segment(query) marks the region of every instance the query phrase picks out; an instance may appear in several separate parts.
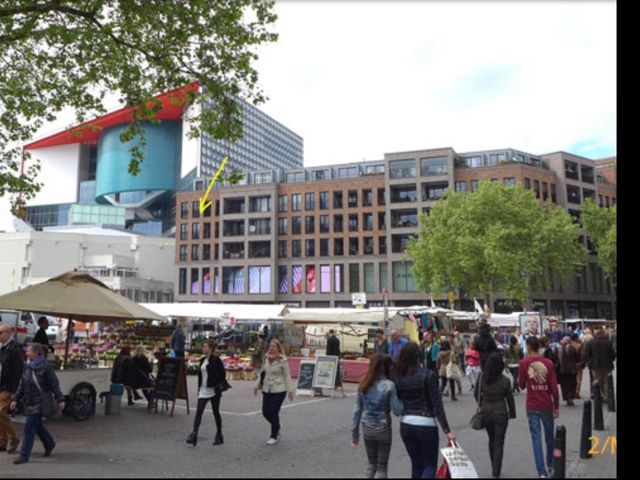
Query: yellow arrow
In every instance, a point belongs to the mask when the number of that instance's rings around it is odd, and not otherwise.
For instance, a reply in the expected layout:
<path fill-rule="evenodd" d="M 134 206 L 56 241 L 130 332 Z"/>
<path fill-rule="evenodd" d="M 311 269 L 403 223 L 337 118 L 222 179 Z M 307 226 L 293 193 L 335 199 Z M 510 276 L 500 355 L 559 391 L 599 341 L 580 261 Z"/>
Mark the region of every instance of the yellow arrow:
<path fill-rule="evenodd" d="M 228 161 L 228 157 L 225 157 L 222 162 L 220 166 L 212 179 L 203 197 L 199 197 L 199 210 L 201 215 L 203 215 L 204 211 L 212 205 L 212 201 L 207 202 L 206 199 L 210 195 L 212 187 L 218 178 L 225 166 Z"/>

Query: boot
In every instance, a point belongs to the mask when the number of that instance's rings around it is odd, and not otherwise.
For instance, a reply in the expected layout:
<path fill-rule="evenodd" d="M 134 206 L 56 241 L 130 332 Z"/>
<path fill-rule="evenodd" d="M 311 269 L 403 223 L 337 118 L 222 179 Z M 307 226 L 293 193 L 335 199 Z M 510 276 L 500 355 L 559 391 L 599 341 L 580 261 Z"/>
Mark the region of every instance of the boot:
<path fill-rule="evenodd" d="M 215 439 L 213 443 L 213 445 L 220 445 L 224 443 L 223 438 L 223 436 L 219 430 L 216 434 Z"/>
<path fill-rule="evenodd" d="M 188 444 L 192 444 L 195 447 L 197 444 L 197 433 L 195 432 L 191 432 L 188 436 L 186 440 L 187 445 Z"/>

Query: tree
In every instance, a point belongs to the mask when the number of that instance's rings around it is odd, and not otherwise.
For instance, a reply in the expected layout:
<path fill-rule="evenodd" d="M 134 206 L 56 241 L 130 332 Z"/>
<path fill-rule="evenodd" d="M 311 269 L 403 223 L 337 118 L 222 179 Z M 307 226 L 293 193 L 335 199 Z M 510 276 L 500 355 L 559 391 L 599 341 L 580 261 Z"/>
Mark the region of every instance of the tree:
<path fill-rule="evenodd" d="M 617 213 L 616 205 L 611 208 L 600 208 L 592 199 L 588 198 L 584 203 L 581 214 L 581 220 L 582 224 L 592 241 L 598 253 L 599 260 L 606 275 L 615 281 L 615 276 L 617 268 L 617 229 L 616 225 Z"/>
<path fill-rule="evenodd" d="M 579 227 L 563 209 L 546 205 L 542 207 L 531 191 L 524 190 L 520 185 L 506 186 L 497 182 L 482 181 L 475 193 L 449 191 L 432 209 L 430 215 L 421 214 L 418 238 L 411 241 L 407 250 L 414 263 L 413 272 L 420 289 L 429 293 L 463 287 L 475 295 L 484 297 L 485 303 L 490 304 L 492 294 L 502 292 L 529 306 L 529 295 L 535 281 L 546 287 L 551 280 L 550 269 L 563 276 L 571 274 L 584 264 L 586 250 L 579 242 Z"/>
<path fill-rule="evenodd" d="M 12 212 L 17 214 L 23 204 L 40 190 L 35 178 L 39 167 L 32 161 L 21 175 L 20 163 L 29 158 L 21 149 L 44 123 L 53 121 L 64 108 L 74 108 L 78 124 L 107 111 L 103 103 L 106 93 L 115 92 L 126 107 L 135 107 L 135 119 L 121 136 L 122 142 L 139 139 L 131 151 L 130 173 L 135 175 L 140 172 L 145 142 L 141 121 L 155 121 L 160 104 L 153 96 L 197 81 L 202 88 L 197 92 L 190 92 L 185 100 L 186 105 L 197 105 L 190 134 L 193 138 L 205 132 L 217 139 L 238 140 L 242 134 L 242 113 L 235 97 L 241 96 L 257 106 L 266 99 L 257 84 L 258 74 L 252 65 L 257 58 L 255 47 L 278 39 L 269 29 L 276 19 L 273 0 L 121 0 L 4 0 L 0 5 L 0 186 L 0 196 L 7 194 L 17 195 L 12 202 Z M 216 108 L 201 108 L 212 103 Z"/>

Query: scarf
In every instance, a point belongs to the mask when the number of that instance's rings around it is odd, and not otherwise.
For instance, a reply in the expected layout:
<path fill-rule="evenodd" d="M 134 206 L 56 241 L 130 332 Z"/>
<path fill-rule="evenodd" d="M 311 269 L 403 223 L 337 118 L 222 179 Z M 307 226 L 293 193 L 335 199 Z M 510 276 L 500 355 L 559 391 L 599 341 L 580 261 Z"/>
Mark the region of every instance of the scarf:
<path fill-rule="evenodd" d="M 39 356 L 34 360 L 28 363 L 27 366 L 29 368 L 34 369 L 38 367 L 38 366 L 46 361 L 45 357 L 41 355 L 42 356 Z"/>

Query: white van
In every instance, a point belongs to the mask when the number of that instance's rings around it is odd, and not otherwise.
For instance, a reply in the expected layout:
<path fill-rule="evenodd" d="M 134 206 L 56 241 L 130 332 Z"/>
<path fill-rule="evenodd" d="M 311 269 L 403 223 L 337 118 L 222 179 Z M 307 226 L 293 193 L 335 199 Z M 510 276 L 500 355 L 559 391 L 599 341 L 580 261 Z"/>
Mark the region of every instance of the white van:
<path fill-rule="evenodd" d="M 37 321 L 40 317 L 45 315 L 29 312 L 23 312 L 12 310 L 0 310 L 0 322 L 11 326 L 14 330 L 14 338 L 19 345 L 24 345 L 31 342 L 39 328 Z M 58 325 L 58 320 L 54 317 L 47 316 L 51 325 Z M 46 331 L 49 337 L 49 330 Z"/>

